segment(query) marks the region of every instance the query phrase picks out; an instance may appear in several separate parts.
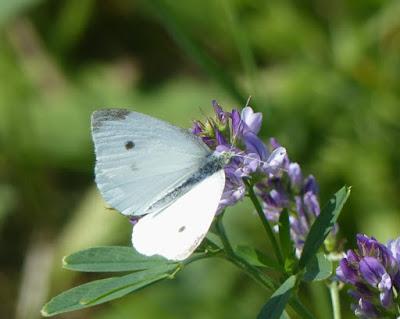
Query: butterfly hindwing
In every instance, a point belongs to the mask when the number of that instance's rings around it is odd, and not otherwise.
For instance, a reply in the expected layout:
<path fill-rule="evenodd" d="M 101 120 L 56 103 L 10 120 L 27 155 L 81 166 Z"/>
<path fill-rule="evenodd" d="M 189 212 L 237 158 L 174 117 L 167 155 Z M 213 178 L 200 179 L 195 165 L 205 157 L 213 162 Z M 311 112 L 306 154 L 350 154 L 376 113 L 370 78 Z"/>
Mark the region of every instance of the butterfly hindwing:
<path fill-rule="evenodd" d="M 147 215 L 141 218 L 133 228 L 132 237 L 132 243 L 136 250 L 142 254 L 149 256 L 156 255 L 160 255 L 172 260 L 182 260 L 187 258 L 197 247 L 201 242 L 208 230 L 216 213 L 225 183 L 225 177 L 224 170 L 220 170 L 215 173 L 194 186 L 191 190 L 182 196 L 164 210 L 158 213 Z"/>

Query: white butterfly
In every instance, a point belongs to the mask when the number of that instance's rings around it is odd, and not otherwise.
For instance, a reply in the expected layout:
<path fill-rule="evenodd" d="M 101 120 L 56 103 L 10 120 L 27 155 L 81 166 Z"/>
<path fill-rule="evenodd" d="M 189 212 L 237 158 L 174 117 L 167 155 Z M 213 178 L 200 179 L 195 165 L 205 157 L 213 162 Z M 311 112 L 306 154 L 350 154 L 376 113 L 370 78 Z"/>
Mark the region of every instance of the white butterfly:
<path fill-rule="evenodd" d="M 214 154 L 201 139 L 188 131 L 143 114 L 122 109 L 102 109 L 92 113 L 92 134 L 95 146 L 96 160 L 95 173 L 97 186 L 107 203 L 127 216 L 142 216 L 133 228 L 132 241 L 134 248 L 140 253 L 148 256 L 159 255 L 171 260 L 183 260 L 193 253 L 207 233 L 217 209 L 225 184 L 224 166 L 228 163 L 231 154 L 227 153 Z"/>

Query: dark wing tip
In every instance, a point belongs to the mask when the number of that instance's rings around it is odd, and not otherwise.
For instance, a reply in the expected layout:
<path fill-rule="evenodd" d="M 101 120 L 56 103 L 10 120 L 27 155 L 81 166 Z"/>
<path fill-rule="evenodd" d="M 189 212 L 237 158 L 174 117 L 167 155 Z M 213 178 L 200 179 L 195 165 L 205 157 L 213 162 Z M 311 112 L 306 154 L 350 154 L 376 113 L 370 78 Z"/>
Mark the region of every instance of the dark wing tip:
<path fill-rule="evenodd" d="M 131 113 L 130 111 L 126 109 L 111 108 L 105 109 L 107 108 L 103 109 L 100 109 L 93 112 L 91 116 L 91 122 L 92 130 L 95 131 L 100 128 L 103 122 L 109 121 L 124 120 L 129 113 Z"/>

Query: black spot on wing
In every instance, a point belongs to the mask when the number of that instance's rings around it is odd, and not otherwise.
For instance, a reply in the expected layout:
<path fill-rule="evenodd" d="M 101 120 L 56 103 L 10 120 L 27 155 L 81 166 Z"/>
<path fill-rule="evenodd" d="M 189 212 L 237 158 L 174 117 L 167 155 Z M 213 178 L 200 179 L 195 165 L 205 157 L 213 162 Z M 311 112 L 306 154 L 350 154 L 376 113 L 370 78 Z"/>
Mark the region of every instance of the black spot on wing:
<path fill-rule="evenodd" d="M 134 148 L 135 146 L 134 142 L 132 141 L 127 141 L 125 144 L 125 146 L 126 150 L 130 150 Z"/>
<path fill-rule="evenodd" d="M 99 129 L 102 125 L 104 122 L 111 121 L 125 120 L 126 116 L 131 112 L 125 109 L 101 109 L 96 111 L 92 114 L 92 121 L 91 119 L 92 126 L 92 130 L 95 131 Z"/>
<path fill-rule="evenodd" d="M 184 231 L 186 228 L 185 226 L 181 226 L 178 230 L 179 233 L 180 231 L 180 233 Z"/>

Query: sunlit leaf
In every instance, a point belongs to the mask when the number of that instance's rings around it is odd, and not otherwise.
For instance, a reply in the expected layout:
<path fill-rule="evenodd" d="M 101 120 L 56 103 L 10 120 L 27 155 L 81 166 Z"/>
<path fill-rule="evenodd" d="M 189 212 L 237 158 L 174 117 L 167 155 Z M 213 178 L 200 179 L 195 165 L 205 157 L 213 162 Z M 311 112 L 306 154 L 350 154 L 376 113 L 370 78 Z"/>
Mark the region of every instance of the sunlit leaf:
<path fill-rule="evenodd" d="M 313 224 L 308 235 L 306 239 L 301 257 L 299 263 L 299 267 L 300 269 L 304 268 L 311 259 L 318 251 L 318 250 L 334 226 L 341 211 L 350 194 L 350 188 L 345 186 L 338 191 L 323 209 Z"/>
<path fill-rule="evenodd" d="M 119 298 L 127 294 L 166 278 L 177 269 L 177 265 L 165 265 L 155 269 L 140 271 L 125 276 L 109 278 L 95 281 L 78 286 L 62 293 L 50 300 L 43 308 L 41 312 L 43 316 L 52 316 L 57 314 L 81 309 L 103 303 L 115 299 Z"/>
<path fill-rule="evenodd" d="M 295 286 L 296 282 L 296 276 L 291 276 L 276 290 L 268 301 L 263 307 L 257 318 L 260 319 L 276 319 L 285 318 L 283 314 L 286 305 L 291 295 L 292 291 Z"/>
<path fill-rule="evenodd" d="M 321 252 L 311 258 L 305 269 L 306 271 L 303 277 L 304 281 L 320 281 L 326 279 L 330 277 L 332 273 L 332 262 L 326 257 L 324 253 Z"/>
<path fill-rule="evenodd" d="M 103 247 L 96 247 L 74 253 L 68 256 L 63 259 L 63 267 L 70 270 L 89 272 L 112 272 L 131 271 L 147 269 L 167 264 L 172 264 L 174 263 L 160 256 L 155 256 L 151 257 L 145 256 L 139 253 L 131 247 L 113 246 L 105 246 Z"/>
<path fill-rule="evenodd" d="M 272 269 L 281 270 L 281 269 L 277 263 L 266 255 L 256 249 L 255 249 L 251 247 L 239 245 L 240 246 L 237 246 L 235 250 L 235 254 L 244 259 L 249 263 L 254 266 L 259 267 L 271 268 Z"/>

